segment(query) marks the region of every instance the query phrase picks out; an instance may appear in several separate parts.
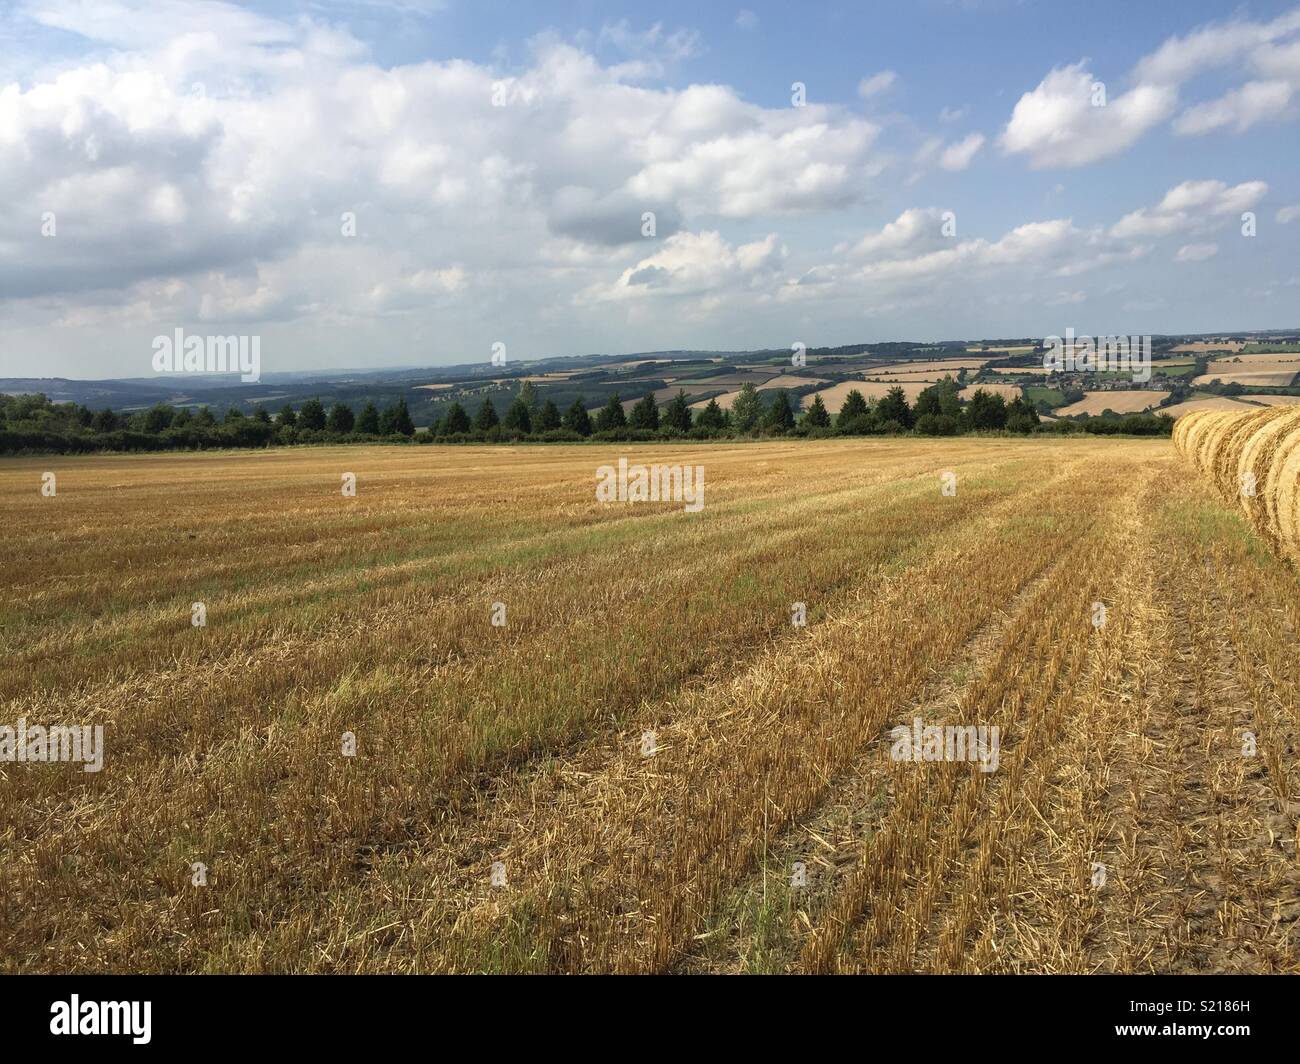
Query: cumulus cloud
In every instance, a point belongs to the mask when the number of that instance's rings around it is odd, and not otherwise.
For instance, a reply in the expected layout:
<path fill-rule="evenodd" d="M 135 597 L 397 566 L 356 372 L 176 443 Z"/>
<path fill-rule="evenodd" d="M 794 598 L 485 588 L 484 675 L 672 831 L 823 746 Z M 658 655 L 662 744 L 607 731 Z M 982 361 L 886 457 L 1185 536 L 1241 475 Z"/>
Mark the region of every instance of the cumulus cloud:
<path fill-rule="evenodd" d="M 1034 168 L 1083 166 L 1125 151 L 1151 128 L 1168 118 L 1176 106 L 1177 92 L 1168 86 L 1144 83 L 1101 104 L 1096 80 L 1083 61 L 1071 66 L 1053 69 L 1034 90 L 1026 93 L 1019 99 L 1001 136 L 1002 149 L 1009 154 L 1025 154 Z"/>
<path fill-rule="evenodd" d="M 872 240 L 860 242 L 855 250 L 865 254 L 878 249 L 889 251 L 907 248 L 911 254 L 881 258 L 843 272 L 843 280 L 854 283 L 879 284 L 919 283 L 956 272 L 970 270 L 995 270 L 1019 265 L 1049 262 L 1053 257 L 1065 254 L 1072 244 L 1085 238 L 1066 218 L 1019 225 L 993 242 L 984 238 L 944 241 L 950 246 L 916 252 L 917 247 L 932 246 L 932 238 L 926 231 L 934 217 L 926 212 L 908 211 Z"/>
<path fill-rule="evenodd" d="M 1034 168 L 1083 166 L 1119 154 L 1173 115 L 1179 104 L 1179 91 L 1208 70 L 1223 67 L 1252 68 L 1256 76 L 1217 97 L 1187 106 L 1173 126 L 1182 135 L 1196 135 L 1222 130 L 1243 131 L 1263 121 L 1290 116 L 1292 100 L 1300 86 L 1300 12 L 1300 7 L 1266 23 L 1242 18 L 1202 26 L 1185 35 L 1168 38 L 1155 51 L 1141 58 L 1125 78 L 1126 91 L 1109 94 L 1104 106 L 1097 106 L 1094 76 L 1085 61 L 1050 71 L 1035 89 L 1019 98 L 1000 139 L 1005 152 L 1026 155 Z"/>
<path fill-rule="evenodd" d="M 1156 207 L 1132 212 L 1111 226 L 1078 227 L 1067 217 L 1017 225 L 997 239 L 978 237 L 955 239 L 943 223 L 954 218 L 938 208 L 910 208 L 882 227 L 835 248 L 837 259 L 808 269 L 782 289 L 784 298 L 807 298 L 807 294 L 850 296 L 870 292 L 873 297 L 922 299 L 927 292 L 949 291 L 950 285 L 935 286 L 937 282 L 962 280 L 964 289 L 977 281 L 997 285 L 996 278 L 1007 271 L 1029 285 L 1035 277 L 1073 278 L 1085 273 L 1137 263 L 1151 255 L 1159 239 L 1173 234 L 1207 232 L 1256 204 L 1268 192 L 1264 182 L 1247 182 L 1232 187 L 1220 181 L 1187 181 L 1169 190 Z M 1185 244 L 1171 255 L 1179 262 L 1203 261 L 1218 252 L 1217 244 L 1205 241 Z M 1040 293 L 1044 304 L 1080 302 L 1089 297 L 1083 290 L 1071 288 Z"/>
<path fill-rule="evenodd" d="M 880 164 L 872 155 L 879 127 L 844 110 L 823 106 L 764 108 L 722 85 L 646 88 L 625 64 L 604 65 L 586 50 L 548 37 L 534 41 L 530 62 L 508 77 L 490 67 L 457 60 L 378 68 L 347 33 L 303 19 L 290 25 L 227 4 L 159 2 L 148 10 L 121 0 L 95 5 L 47 0 L 34 13 L 44 23 L 110 46 L 128 43 L 122 27 L 134 23 L 156 51 L 115 53 L 31 84 L 0 87 L 0 293 L 8 300 L 115 292 L 132 304 L 155 302 L 160 317 L 177 313 L 283 313 L 319 304 L 305 289 L 329 293 L 335 306 L 364 316 L 401 304 L 404 293 L 430 290 L 409 279 L 456 275 L 462 282 L 431 289 L 444 298 L 491 287 L 472 283 L 521 267 L 600 270 L 610 254 L 643 238 L 643 215 L 653 211 L 657 239 L 669 238 L 700 215 L 739 220 L 844 207 L 863 199 Z M 595 43 L 641 60 L 694 54 L 694 34 L 606 25 Z M 47 211 L 57 218 L 58 238 L 41 240 L 38 217 Z M 302 261 L 308 280 L 272 266 Z M 155 281 L 180 281 L 164 304 Z M 341 232 L 344 213 L 355 216 L 356 238 Z"/>
<path fill-rule="evenodd" d="M 835 249 L 837 253 L 862 258 L 886 256 L 893 257 L 935 249 L 951 241 L 944 234 L 944 212 L 937 208 L 909 208 L 879 230 L 865 235 L 854 243 L 840 245 Z"/>
<path fill-rule="evenodd" d="M 1245 182 L 1231 187 L 1219 180 L 1186 181 L 1169 190 L 1156 207 L 1139 209 L 1126 215 L 1111 228 L 1110 235 L 1120 239 L 1156 237 L 1193 230 L 1204 230 L 1218 226 L 1257 205 L 1268 192 L 1267 183 L 1260 181 Z"/>
<path fill-rule="evenodd" d="M 1248 54 L 1279 39 L 1300 31 L 1300 8 L 1265 23 L 1238 18 L 1225 23 L 1214 23 L 1203 26 L 1185 35 L 1173 37 L 1162 43 L 1157 50 L 1139 61 L 1136 70 L 1141 78 L 1152 83 L 1179 85 L 1211 68 L 1221 67 L 1236 63 Z"/>
<path fill-rule="evenodd" d="M 357 351 L 410 350 L 392 361 L 450 361 L 505 337 L 519 358 L 607 343 L 611 349 L 666 341 L 674 322 L 687 322 L 674 343 L 721 339 L 724 330 L 786 325 L 787 299 L 842 301 L 853 310 L 836 327 L 869 313 L 1014 299 L 1036 304 L 1077 291 L 1065 278 L 1200 244 L 1266 194 L 1264 183 L 1187 182 L 1109 228 L 1056 218 L 974 235 L 985 221 L 963 218 L 962 239 L 945 235 L 940 207 L 897 208 L 826 255 L 827 232 L 890 192 L 877 178 L 911 149 L 920 171 L 965 171 L 985 145 L 985 135 L 936 124 L 931 137 L 900 115 L 876 123 L 845 105 L 761 106 L 726 84 L 694 83 L 669 67 L 704 53 L 694 32 L 619 22 L 567 40 L 552 34 L 535 38 L 507 65 L 451 59 L 383 65 L 345 27 L 322 20 L 343 6 L 315 5 L 291 21 L 218 0 L 30 0 L 21 10 L 61 42 L 58 62 L 0 87 L 0 298 L 10 362 L 15 323 L 26 330 L 29 352 L 59 345 L 59 330 L 86 329 L 96 350 L 135 329 L 131 350 L 148 359 L 147 338 L 177 324 L 240 322 L 265 331 L 267 368 L 276 369 L 277 336 L 300 349 L 299 366 L 333 343 L 355 365 Z M 999 142 L 1036 166 L 1077 166 L 1120 150 L 1176 109 L 1177 54 L 1168 53 L 1102 108 L 1092 108 L 1092 71 L 1083 63 L 1053 71 L 1018 103 Z M 1283 31 L 1236 46 L 1253 81 L 1294 86 L 1294 42 Z M 876 100 L 899 82 L 892 70 L 864 78 L 862 98 Z M 1221 122 L 1195 104 L 1179 121 L 1235 129 L 1238 113 Z M 57 237 L 40 236 L 41 216 L 57 217 Z M 941 113 L 944 124 L 964 118 L 965 108 Z"/>
<path fill-rule="evenodd" d="M 944 169 L 950 171 L 960 171 L 966 169 L 975 155 L 986 141 L 982 133 L 972 133 L 965 138 L 946 147 L 939 156 L 939 165 Z"/>
<path fill-rule="evenodd" d="M 659 249 L 623 272 L 613 285 L 595 286 L 584 294 L 585 301 L 637 299 L 655 296 L 694 297 L 769 287 L 776 281 L 784 252 L 773 233 L 760 240 L 733 247 L 716 230 L 698 233 L 682 232 L 667 239 Z"/>
<path fill-rule="evenodd" d="M 1279 209 L 1276 215 L 1276 221 L 1280 224 L 1288 224 L 1300 218 L 1300 203 L 1296 204 L 1288 205 Z"/>
<path fill-rule="evenodd" d="M 1227 127 L 1236 132 L 1241 132 L 1262 121 L 1278 117 L 1285 112 L 1295 91 L 1286 81 L 1257 81 L 1248 83 L 1226 93 L 1218 99 L 1197 105 L 1185 111 L 1174 124 L 1174 129 L 1181 134 L 1202 134 Z"/>

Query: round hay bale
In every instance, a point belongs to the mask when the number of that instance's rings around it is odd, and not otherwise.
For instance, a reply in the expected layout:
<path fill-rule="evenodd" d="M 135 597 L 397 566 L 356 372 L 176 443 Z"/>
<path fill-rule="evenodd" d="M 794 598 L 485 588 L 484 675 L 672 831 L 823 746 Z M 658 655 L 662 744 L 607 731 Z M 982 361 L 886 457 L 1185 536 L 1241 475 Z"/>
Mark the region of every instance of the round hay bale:
<path fill-rule="evenodd" d="M 1276 447 L 1264 489 L 1268 494 L 1272 517 L 1271 523 L 1283 553 L 1300 564 L 1300 417 L 1297 417 Z"/>
<path fill-rule="evenodd" d="M 1274 550 L 1300 563 L 1300 407 L 1268 407 L 1249 411 L 1197 411 L 1180 418 L 1174 429 L 1173 440 L 1178 451 L 1205 477 L 1224 500 L 1241 509 L 1251 525 Z M 1254 495 L 1244 494 L 1242 488 L 1250 485 L 1253 477 Z"/>
<path fill-rule="evenodd" d="M 1246 443 L 1238 463 L 1239 504 L 1254 527 L 1260 530 L 1275 550 L 1280 547 L 1277 530 L 1276 496 L 1268 490 L 1269 475 L 1278 447 L 1300 423 L 1300 409 L 1292 407 L 1275 407 L 1271 416 L 1265 419 Z M 1254 495 L 1245 493 L 1252 483 L 1254 488 Z"/>

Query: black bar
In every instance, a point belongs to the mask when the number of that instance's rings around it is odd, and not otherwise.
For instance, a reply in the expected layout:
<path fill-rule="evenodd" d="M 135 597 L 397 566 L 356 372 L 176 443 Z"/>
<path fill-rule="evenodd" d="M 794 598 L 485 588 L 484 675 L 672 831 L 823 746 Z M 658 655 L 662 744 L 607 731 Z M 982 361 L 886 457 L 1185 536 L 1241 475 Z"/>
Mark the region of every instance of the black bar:
<path fill-rule="evenodd" d="M 962 1048 L 995 1053 L 1011 1049 L 1094 1050 L 1100 1046 L 1231 1052 L 1244 1044 L 1285 1046 L 1293 1041 L 1296 983 L 1283 976 L 912 976 L 709 978 L 706 987 L 687 977 L 266 976 L 90 976 L 11 976 L 0 979 L 6 1048 L 121 1052 L 177 1051 L 213 1059 L 212 1053 L 243 1048 L 342 1051 L 399 1048 L 415 1040 L 432 1048 L 468 1044 L 486 1056 L 530 1046 L 534 1053 L 605 1044 L 613 1051 L 635 1047 L 676 1057 L 716 1040 L 720 1047 L 773 1036 L 818 1055 L 835 1044 L 894 1037 L 919 1048 Z M 149 1005 L 148 1043 L 136 1044 L 132 1034 L 53 1034 L 75 994 L 85 1023 L 87 1003 L 129 1002 Z"/>

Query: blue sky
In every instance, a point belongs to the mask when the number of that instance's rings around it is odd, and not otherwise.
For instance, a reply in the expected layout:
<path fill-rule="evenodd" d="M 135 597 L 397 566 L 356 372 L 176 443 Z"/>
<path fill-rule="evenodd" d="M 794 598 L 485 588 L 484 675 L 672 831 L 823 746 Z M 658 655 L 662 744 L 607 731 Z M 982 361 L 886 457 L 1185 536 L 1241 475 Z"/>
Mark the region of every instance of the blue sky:
<path fill-rule="evenodd" d="M 1292 4 L 956 2 L 767 4 L 423 2 L 220 3 L 209 0 L 23 0 L 0 11 L 0 375 L 147 376 L 152 338 L 175 330 L 261 336 L 264 370 L 486 361 L 499 341 L 514 359 L 578 352 L 770 346 L 1094 332 L 1202 331 L 1300 327 L 1300 8 Z M 792 83 L 806 85 L 806 106 L 793 106 Z"/>

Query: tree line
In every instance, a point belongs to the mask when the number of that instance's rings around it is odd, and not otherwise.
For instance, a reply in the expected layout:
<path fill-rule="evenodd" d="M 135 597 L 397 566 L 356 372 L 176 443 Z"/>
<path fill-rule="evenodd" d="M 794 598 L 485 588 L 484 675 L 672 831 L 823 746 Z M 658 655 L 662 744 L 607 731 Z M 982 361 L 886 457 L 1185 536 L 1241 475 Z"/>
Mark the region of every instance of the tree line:
<path fill-rule="evenodd" d="M 27 451 L 161 450 L 359 442 L 461 442 L 617 440 L 744 438 L 758 436 L 916 435 L 951 436 L 977 432 L 1025 434 L 1038 432 L 1151 435 L 1169 434 L 1173 420 L 1149 415 L 1044 424 L 1033 406 L 1019 397 L 1010 401 L 978 388 L 963 404 L 957 383 L 950 377 L 923 390 L 912 404 L 898 385 L 873 400 L 852 388 L 833 417 L 818 393 L 801 413 L 783 388 L 761 393 L 751 384 L 743 385 L 728 410 L 711 398 L 698 412 L 690 407 L 683 390 L 662 406 L 651 391 L 627 408 L 616 393 L 593 413 L 580 395 L 563 413 L 551 399 L 541 402 L 531 382 L 526 381 L 502 414 L 488 396 L 472 414 L 455 400 L 425 433 L 418 434 L 404 398 L 381 410 L 368 401 L 359 414 L 342 401 L 327 408 L 317 398 L 309 399 L 297 409 L 289 403 L 274 414 L 259 405 L 249 416 L 232 407 L 220 420 L 205 406 L 193 411 L 162 403 L 128 415 L 71 404 L 53 404 L 43 395 L 0 396 L 0 454 Z"/>

